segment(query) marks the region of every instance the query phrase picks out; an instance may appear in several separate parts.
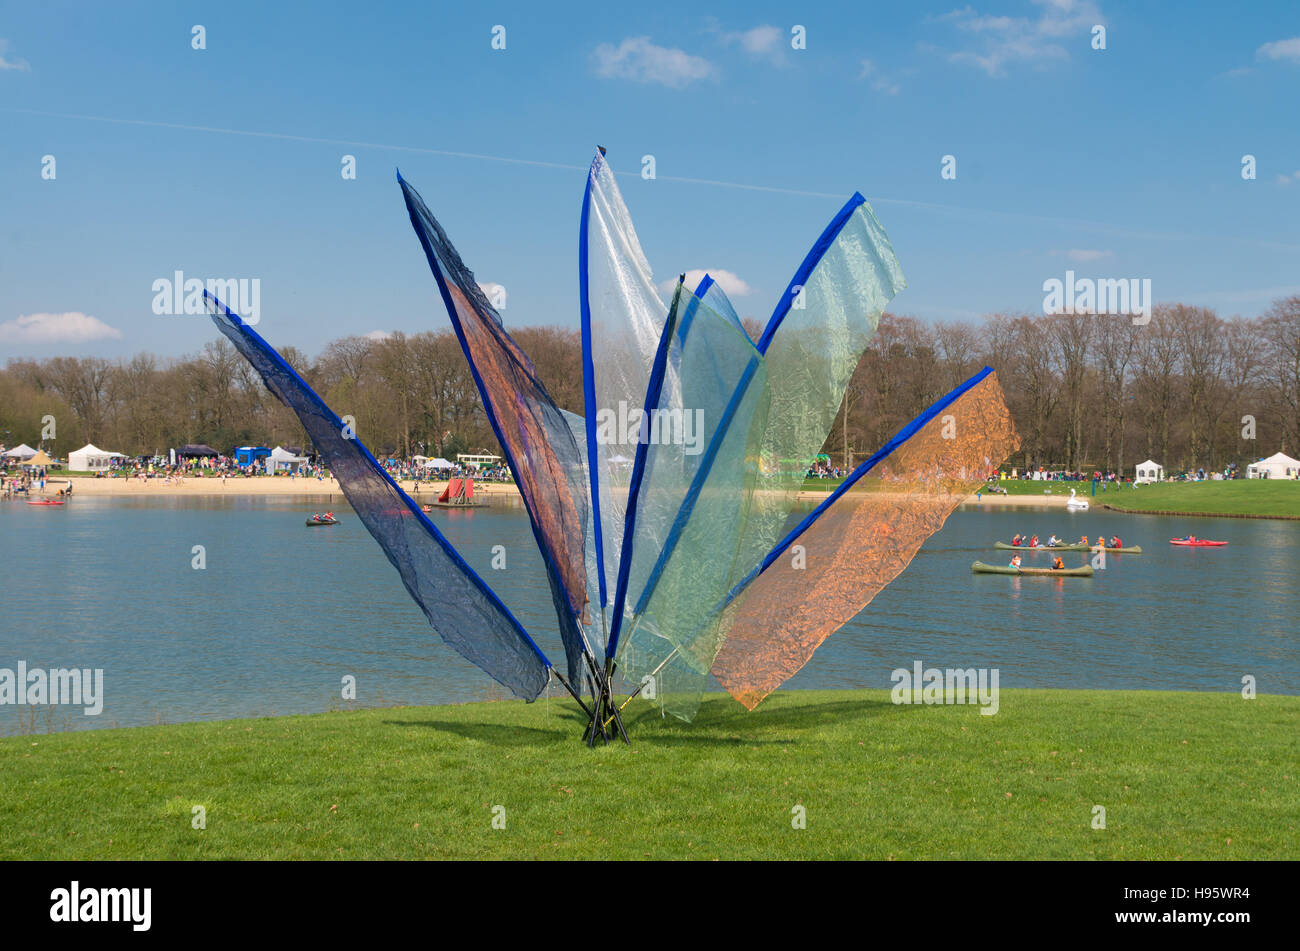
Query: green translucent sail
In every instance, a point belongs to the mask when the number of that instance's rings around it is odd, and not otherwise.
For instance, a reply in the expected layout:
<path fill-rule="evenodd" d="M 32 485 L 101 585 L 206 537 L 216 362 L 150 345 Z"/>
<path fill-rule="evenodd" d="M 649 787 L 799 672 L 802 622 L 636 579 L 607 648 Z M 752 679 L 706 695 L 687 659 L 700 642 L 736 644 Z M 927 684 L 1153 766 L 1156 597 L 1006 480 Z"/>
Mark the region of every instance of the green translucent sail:
<path fill-rule="evenodd" d="M 906 285 L 891 244 L 865 200 L 856 194 L 832 221 L 793 277 L 755 350 L 745 356 L 745 362 L 758 358 L 752 370 L 734 373 L 743 348 L 719 362 L 719 340 L 724 327 L 735 333 L 734 311 L 717 286 L 702 290 L 706 300 L 698 353 L 689 333 L 680 352 L 691 376 L 700 371 L 717 391 L 693 390 L 703 405 L 734 407 L 717 436 L 717 457 L 698 491 L 699 499 L 675 537 L 667 538 L 668 561 L 678 573 L 654 586 L 638 607 L 634 633 L 624 655 L 628 679 L 656 671 L 654 688 L 665 710 L 687 720 L 693 718 L 724 637 L 719 608 L 729 584 L 704 606 L 692 600 L 707 597 L 724 576 L 734 583 L 747 576 L 783 536 L 807 472 L 831 430 L 849 380 L 874 333 L 886 304 Z M 724 397 L 729 370 L 736 383 Z"/>
<path fill-rule="evenodd" d="M 698 695 L 716 653 L 713 607 L 739 579 L 737 557 L 756 475 L 757 436 L 764 430 L 768 395 L 763 358 L 737 321 L 719 313 L 688 292 L 680 293 L 666 328 L 667 366 L 661 390 L 646 401 L 653 409 L 642 432 L 646 445 L 644 473 L 636 498 L 632 542 L 628 555 L 628 596 L 624 604 L 619 659 L 622 675 L 633 684 L 652 676 L 654 694 Z"/>

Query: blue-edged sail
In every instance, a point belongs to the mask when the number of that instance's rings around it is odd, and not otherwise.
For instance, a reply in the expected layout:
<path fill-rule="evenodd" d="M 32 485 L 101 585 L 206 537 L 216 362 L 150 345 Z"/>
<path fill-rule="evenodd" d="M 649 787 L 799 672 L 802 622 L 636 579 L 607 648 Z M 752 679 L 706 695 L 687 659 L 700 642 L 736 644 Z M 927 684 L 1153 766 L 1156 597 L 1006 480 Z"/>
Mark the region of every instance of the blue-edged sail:
<path fill-rule="evenodd" d="M 860 612 L 905 569 L 926 539 L 941 528 L 946 518 L 1018 448 L 1019 440 L 995 374 L 987 367 L 928 409 L 855 470 L 843 484 L 773 548 L 758 571 L 738 585 L 721 619 L 725 637 L 712 672 L 735 698 L 751 709 L 810 660 L 823 641 Z"/>
<path fill-rule="evenodd" d="M 533 701 L 546 686 L 552 664 L 512 614 L 405 493 L 393 481 L 361 441 L 272 347 L 215 297 L 205 291 L 205 301 L 217 327 L 261 376 L 269 391 L 296 414 L 315 447 L 338 480 L 346 498 L 398 572 L 409 593 L 427 617 L 431 626 L 449 645 L 519 697 Z"/>
<path fill-rule="evenodd" d="M 601 152 L 593 159 L 584 195 L 579 236 L 579 297 L 583 347 L 585 422 L 595 547 L 594 572 L 601 616 L 605 625 L 615 592 L 631 476 L 638 436 L 637 425 L 667 314 L 615 179 Z"/>
<path fill-rule="evenodd" d="M 713 608 L 738 579 L 738 555 L 754 487 L 759 439 L 764 429 L 769 395 L 764 360 L 723 297 L 711 292 L 712 283 L 707 277 L 695 294 L 679 287 L 669 316 L 645 405 L 650 407 L 633 471 L 634 505 L 628 508 L 614 617 L 625 633 L 619 654 L 620 672 L 634 684 L 651 677 L 664 705 L 677 712 L 702 690 L 716 652 Z M 707 304 L 716 301 L 722 313 Z"/>
<path fill-rule="evenodd" d="M 588 513 L 586 467 L 568 423 L 540 381 L 528 356 L 506 332 L 500 318 L 421 197 L 399 174 L 398 178 L 413 228 L 420 242 L 480 394 L 486 414 L 513 474 L 547 569 L 571 682 L 580 683 L 585 657 L 592 654 L 581 625 L 587 606 L 587 573 L 583 555 Z"/>
<path fill-rule="evenodd" d="M 748 426 L 742 431 L 725 433 L 733 445 L 746 447 L 745 481 L 737 481 L 740 469 L 716 484 L 744 500 L 738 517 L 728 574 L 733 583 L 751 574 L 783 535 L 806 474 L 828 436 L 853 371 L 874 334 L 885 305 L 906 285 L 891 243 L 863 197 L 856 193 L 832 219 L 791 279 L 757 345 L 763 372 L 741 372 L 723 406 L 741 407 L 754 400 L 752 413 L 727 420 L 728 429 Z M 666 710 L 688 720 L 694 716 L 712 665 L 726 638 L 717 598 L 704 613 L 708 620 L 674 636 L 675 648 L 656 686 Z M 720 438 L 705 453 L 688 498 L 703 493 L 716 454 L 728 441 Z M 734 312 L 716 284 L 700 289 L 721 319 L 734 319 Z M 670 549 L 680 546 L 694 516 L 687 512 L 686 528 L 669 539 Z M 760 398 L 752 392 L 756 386 L 764 391 Z"/>

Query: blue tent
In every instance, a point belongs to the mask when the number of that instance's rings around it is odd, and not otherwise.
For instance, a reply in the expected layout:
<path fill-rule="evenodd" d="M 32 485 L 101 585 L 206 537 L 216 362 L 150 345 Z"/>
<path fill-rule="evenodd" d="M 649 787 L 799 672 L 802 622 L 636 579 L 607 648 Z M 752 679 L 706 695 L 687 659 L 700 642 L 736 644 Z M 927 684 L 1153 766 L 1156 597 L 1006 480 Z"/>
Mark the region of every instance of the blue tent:
<path fill-rule="evenodd" d="M 262 459 L 268 457 L 272 454 L 272 449 L 268 447 L 258 446 L 246 446 L 236 448 L 234 453 L 236 461 L 240 465 L 248 465 L 255 464 Z"/>

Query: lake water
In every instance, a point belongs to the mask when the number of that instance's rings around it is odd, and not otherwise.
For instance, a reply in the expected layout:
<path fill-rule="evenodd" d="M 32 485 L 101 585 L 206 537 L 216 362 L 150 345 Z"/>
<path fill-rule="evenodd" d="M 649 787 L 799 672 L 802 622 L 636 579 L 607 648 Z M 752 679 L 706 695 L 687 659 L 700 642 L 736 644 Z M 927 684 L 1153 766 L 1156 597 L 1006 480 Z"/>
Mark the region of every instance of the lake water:
<path fill-rule="evenodd" d="M 322 504 L 290 499 L 76 499 L 61 509 L 0 502 L 0 535 L 4 550 L 0 638 L 0 668 L 72 667 L 104 669 L 103 714 L 0 706 L 0 734 L 310 712 L 342 708 L 341 679 L 355 675 L 360 705 L 429 704 L 505 697 L 508 693 L 440 642 L 359 520 L 336 495 L 331 505 L 344 522 L 331 528 L 306 528 L 303 518 Z M 1004 687 L 1033 687 L 1236 691 L 1247 673 L 1257 678 L 1259 692 L 1300 694 L 1300 522 L 1186 519 L 1047 510 L 987 510 L 972 506 L 957 511 L 899 579 L 821 649 L 788 688 L 888 687 L 896 667 L 997 667 Z M 517 504 L 431 515 L 471 564 L 489 580 L 551 656 L 562 664 L 548 592 L 526 517 Z M 1107 568 L 1089 580 L 972 575 L 970 562 L 1006 563 L 989 545 L 1018 531 L 1068 538 L 1117 534 L 1146 552 L 1139 556 L 1108 556 Z M 1166 540 L 1189 533 L 1230 541 L 1222 549 L 1180 549 Z M 505 546 L 508 571 L 490 570 L 495 545 Z M 206 568 L 194 569 L 194 546 L 203 546 Z M 1091 555 L 1067 553 L 1067 565 L 1083 564 Z M 1028 564 L 1049 564 L 1045 555 L 1028 555 Z"/>

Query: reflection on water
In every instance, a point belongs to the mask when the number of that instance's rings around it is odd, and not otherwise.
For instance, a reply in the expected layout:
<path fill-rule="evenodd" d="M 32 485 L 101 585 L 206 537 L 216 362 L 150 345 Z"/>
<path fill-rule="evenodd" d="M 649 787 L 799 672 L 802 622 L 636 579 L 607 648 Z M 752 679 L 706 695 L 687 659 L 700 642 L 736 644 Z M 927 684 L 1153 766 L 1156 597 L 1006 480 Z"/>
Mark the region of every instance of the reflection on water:
<path fill-rule="evenodd" d="M 322 504 L 288 499 L 79 499 L 62 509 L 0 503 L 0 525 L 7 543 L 0 666 L 104 668 L 104 714 L 94 719 L 63 708 L 50 712 L 0 706 L 0 733 L 51 726 L 64 729 L 341 709 L 341 678 L 354 675 L 361 705 L 456 702 L 508 695 L 438 639 L 363 526 L 336 498 L 337 527 L 307 528 L 303 518 Z M 1300 645 L 1295 628 L 1300 523 L 1257 520 L 1194 520 L 1051 510 L 1011 511 L 970 507 L 956 513 L 901 577 L 848 626 L 829 640 L 788 686 L 801 688 L 888 687 L 890 670 L 920 661 L 932 667 L 1000 667 L 1002 686 L 1236 690 L 1245 674 L 1255 675 L 1261 692 L 1300 694 Z M 497 591 L 553 659 L 562 662 L 548 588 L 523 508 L 500 500 L 473 511 L 436 510 L 430 517 Z M 1145 548 L 1142 556 L 1112 555 L 1094 578 L 1020 578 L 970 573 L 970 561 L 1002 562 L 989 543 L 1016 533 L 1116 535 Z M 1180 549 L 1166 539 L 1191 531 L 1231 542 L 1224 549 Z M 490 568 L 495 545 L 506 548 L 506 571 Z M 1069 566 L 1091 556 L 1066 553 Z M 193 568 L 199 545 L 207 566 Z"/>

